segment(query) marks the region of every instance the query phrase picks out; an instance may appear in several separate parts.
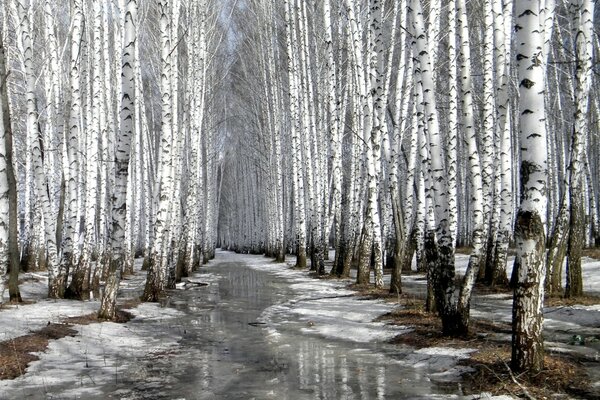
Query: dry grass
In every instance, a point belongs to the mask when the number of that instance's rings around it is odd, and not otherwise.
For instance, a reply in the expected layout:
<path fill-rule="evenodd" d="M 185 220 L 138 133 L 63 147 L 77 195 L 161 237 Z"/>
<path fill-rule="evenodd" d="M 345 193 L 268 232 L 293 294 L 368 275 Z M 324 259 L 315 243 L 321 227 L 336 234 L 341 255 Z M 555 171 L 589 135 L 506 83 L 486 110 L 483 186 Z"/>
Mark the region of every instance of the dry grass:
<path fill-rule="evenodd" d="M 591 248 L 583 249 L 583 256 L 584 256 L 595 259 L 600 260 L 600 247 L 595 247 Z"/>
<path fill-rule="evenodd" d="M 321 274 L 321 275 L 314 271 L 309 271 L 308 276 L 314 279 L 325 280 L 336 280 L 340 278 L 336 275 L 332 275 L 326 272 L 325 274 Z M 329 268 L 326 268 L 326 271 L 329 271 Z"/>
<path fill-rule="evenodd" d="M 135 308 L 141 304 L 142 302 L 140 298 L 138 297 L 133 297 L 135 298 L 130 298 L 126 299 L 121 302 L 120 303 L 118 308 L 121 310 L 127 310 Z"/>
<path fill-rule="evenodd" d="M 65 318 L 64 320 L 66 323 L 82 325 L 88 325 L 94 323 L 104 322 L 106 320 L 99 319 L 97 313 L 93 313 L 85 315 L 80 316 Z M 133 316 L 130 312 L 121 309 L 117 310 L 116 317 L 112 322 L 121 323 L 127 322 L 133 318 Z"/>
<path fill-rule="evenodd" d="M 393 303 L 410 308 L 417 308 L 422 306 L 424 299 L 423 298 L 414 294 L 399 293 L 401 294 L 394 293 L 390 293 L 388 288 L 377 289 L 372 284 L 366 285 L 351 284 L 347 286 L 347 288 L 356 292 L 356 296 L 363 300 L 382 300 L 389 303 Z"/>
<path fill-rule="evenodd" d="M 411 307 L 396 310 L 379 318 L 393 324 L 413 327 L 413 331 L 396 337 L 391 342 L 419 348 L 436 346 L 477 349 L 469 359 L 461 360 L 460 364 L 471 367 L 473 371 L 463 374 L 463 387 L 466 394 L 489 392 L 496 395 L 507 394 L 526 397 L 525 391 L 532 397 L 540 399 L 554 397 L 559 393 L 588 398 L 595 396 L 588 391 L 589 385 L 584 368 L 576 361 L 567 356 L 551 355 L 546 356 L 545 369 L 537 374 L 513 374 L 508 367 L 510 360 L 510 343 L 493 339 L 493 334 L 498 333 L 510 334 L 511 328 L 509 324 L 471 319 L 471 329 L 472 333 L 465 337 L 452 338 L 442 336 L 440 318 L 417 307 Z"/>
<path fill-rule="evenodd" d="M 546 355 L 545 360 L 545 368 L 539 373 L 527 373 L 517 374 L 512 372 L 509 367 L 511 355 L 509 344 L 495 346 L 482 346 L 469 359 L 461 361 L 461 364 L 470 366 L 474 371 L 463 374 L 464 383 L 463 387 L 467 394 L 486 392 L 496 395 L 507 394 L 518 397 L 522 396 L 541 399 L 554 398 L 561 394 L 586 398 L 597 398 L 593 393 L 589 392 L 589 382 L 582 366 L 574 360 L 563 356 Z"/>
<path fill-rule="evenodd" d="M 579 297 L 569 298 L 565 298 L 561 296 L 547 296 L 544 301 L 544 306 L 549 307 L 569 306 L 582 305 L 587 306 L 596 305 L 600 304 L 600 297 L 596 296 L 585 295 Z"/>

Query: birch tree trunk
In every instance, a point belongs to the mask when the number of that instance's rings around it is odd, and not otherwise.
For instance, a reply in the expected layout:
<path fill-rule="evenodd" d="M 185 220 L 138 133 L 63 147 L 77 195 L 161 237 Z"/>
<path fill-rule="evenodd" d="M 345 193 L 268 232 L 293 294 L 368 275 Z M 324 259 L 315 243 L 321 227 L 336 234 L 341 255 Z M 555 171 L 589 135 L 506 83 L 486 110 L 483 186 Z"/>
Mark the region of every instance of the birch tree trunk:
<path fill-rule="evenodd" d="M 79 228 L 78 221 L 78 194 L 80 163 L 80 144 L 82 116 L 81 70 L 82 56 L 82 44 L 84 40 L 84 25 L 83 4 L 81 0 L 74 0 L 72 4 L 72 29 L 70 43 L 71 54 L 70 69 L 70 87 L 71 101 L 68 120 L 68 131 L 66 143 L 67 155 L 66 160 L 67 164 L 65 168 L 66 186 L 64 228 L 60 269 L 56 280 L 51 288 L 59 297 L 63 297 L 67 282 L 67 276 L 76 264 Z"/>
<path fill-rule="evenodd" d="M 98 245 L 97 228 L 97 206 L 98 202 L 99 138 L 101 129 L 100 116 L 105 113 L 103 100 L 104 96 L 101 72 L 102 64 L 102 25 L 103 19 L 101 3 L 95 2 L 93 6 L 93 35 L 94 39 L 91 43 L 93 62 L 92 66 L 91 115 L 85 135 L 85 172 L 86 184 L 84 220 L 85 220 L 84 241 L 80 257 L 73 273 L 68 289 L 65 293 L 65 297 L 74 298 L 83 300 L 89 298 L 90 280 L 93 254 Z"/>
<path fill-rule="evenodd" d="M 397 30 L 396 23 L 399 13 L 400 34 L 396 46 L 400 51 L 398 72 L 396 77 L 394 127 L 391 133 L 390 148 L 389 182 L 390 196 L 395 232 L 395 240 L 393 252 L 394 259 L 390 283 L 390 293 L 402 294 L 401 281 L 402 270 L 411 270 L 412 254 L 410 244 L 410 232 L 412 228 L 411 224 L 406 222 L 411 220 L 412 214 L 412 206 L 414 174 L 410 177 L 406 176 L 407 186 L 406 203 L 403 203 L 399 185 L 399 175 L 400 153 L 404 133 L 409 117 L 408 110 L 410 102 L 410 82 L 406 82 L 412 73 L 412 62 L 407 62 L 406 33 L 402 27 L 406 26 L 406 3 L 402 1 L 394 4 L 394 25 L 392 29 L 392 37 L 395 39 Z M 389 74 L 392 68 L 393 53 L 390 53 L 388 62 Z M 411 151 L 408 163 L 412 162 L 413 169 L 416 154 Z M 411 167 L 407 166 L 407 176 L 412 173 Z M 410 256 L 410 262 L 406 261 Z"/>
<path fill-rule="evenodd" d="M 596 1 L 588 0 L 572 0 L 571 4 L 574 14 L 574 24 L 576 44 L 576 64 L 575 69 L 576 79 L 574 124 L 572 137 L 570 175 L 571 181 L 569 196 L 570 196 L 570 218 L 567 269 L 567 278 L 565 290 L 565 297 L 575 297 L 583 295 L 583 286 L 581 262 L 582 252 L 585 242 L 585 215 L 583 195 L 585 178 L 584 174 L 585 150 L 584 146 L 587 141 L 588 124 L 589 96 L 592 80 L 592 64 L 593 48 L 592 44 L 594 8 Z"/>
<path fill-rule="evenodd" d="M 150 262 L 144 293 L 142 300 L 156 302 L 162 294 L 166 286 L 166 278 L 168 256 L 167 252 L 169 236 L 169 223 L 168 219 L 173 188 L 172 163 L 173 140 L 172 121 L 171 62 L 171 49 L 169 0 L 159 1 L 161 48 L 161 128 L 159 165 L 160 171 L 158 208 L 154 222 L 154 235 L 151 252 L 149 256 Z"/>
<path fill-rule="evenodd" d="M 15 22 L 17 46 L 21 54 L 26 86 L 26 106 L 27 110 L 26 131 L 24 141 L 26 150 L 23 170 L 25 177 L 22 189 L 23 205 L 23 219 L 25 223 L 22 230 L 24 259 L 25 267 L 30 270 L 35 264 L 36 244 L 37 240 L 36 235 L 37 231 L 33 225 L 34 213 L 35 196 L 33 192 L 33 161 L 31 149 L 37 134 L 37 127 L 32 124 L 33 117 L 37 114 L 37 110 L 31 109 L 36 107 L 35 86 L 35 74 L 33 66 L 33 34 L 30 23 L 31 5 L 27 0 L 18 2 L 10 2 L 7 6 L 5 14 L 11 14 L 8 10 L 12 11 Z"/>
<path fill-rule="evenodd" d="M 134 115 L 135 77 L 134 65 L 137 15 L 137 0 L 128 0 L 124 13 L 123 45 L 122 60 L 122 93 L 120 113 L 120 133 L 117 137 L 114 159 L 116 171 L 114 192 L 112 198 L 112 219 L 110 241 L 111 245 L 109 271 L 98 315 L 101 319 L 114 319 L 116 315 L 116 299 L 122 271 L 127 255 L 128 249 L 124 247 L 125 241 L 125 230 L 127 207 L 127 189 L 131 142 L 134 130 Z"/>
<path fill-rule="evenodd" d="M 296 217 L 296 227 L 297 255 L 296 268 L 306 268 L 306 226 L 304 200 L 304 179 L 301 167 L 302 166 L 299 132 L 299 111 L 298 69 L 296 56 L 293 50 L 293 44 L 295 41 L 295 30 L 292 18 L 291 8 L 288 0 L 285 0 L 284 4 L 285 10 L 286 42 L 286 46 L 288 62 L 289 96 L 290 108 L 290 126 L 292 142 L 292 170 L 294 186 L 294 205 Z"/>
<path fill-rule="evenodd" d="M 428 148 L 430 153 L 428 166 L 430 177 L 428 186 L 435 215 L 435 224 L 428 224 L 425 240 L 426 251 L 428 255 L 428 269 L 431 274 L 431 284 L 435 292 L 435 300 L 442 322 L 442 327 L 444 334 L 453 335 L 464 333 L 465 328 L 456 316 L 455 290 L 454 279 L 455 275 L 454 260 L 454 241 L 448 218 L 450 214 L 448 199 L 448 184 L 443 161 L 445 157 L 443 152 L 442 139 L 437 112 L 431 60 L 427 48 L 427 39 L 420 0 L 411 0 L 410 5 L 412 19 L 411 24 L 413 36 L 415 53 L 418 54 L 417 83 L 422 91 L 422 99 L 421 103 L 424 113 L 424 118 L 427 129 Z M 449 136 L 457 132 L 448 132 Z"/>
<path fill-rule="evenodd" d="M 42 206 L 44 218 L 44 233 L 46 245 L 49 292 L 49 298 L 59 298 L 63 296 L 66 275 L 66 271 L 59 265 L 58 261 L 56 219 L 60 220 L 61 215 L 56 215 L 53 210 L 50 195 L 50 187 L 44 162 L 43 136 L 40 130 L 36 93 L 36 79 L 33 64 L 33 43 L 31 37 L 29 17 L 25 4 L 18 3 L 18 11 L 22 32 L 20 36 L 22 41 L 21 45 L 23 50 L 26 87 L 27 130 L 32 137 L 30 150 L 32 162 L 32 174 L 37 198 Z M 3 94 L 5 107 L 8 107 L 9 101 L 6 86 Z M 5 127 L 10 125 L 9 115 L 5 114 Z"/>
<path fill-rule="evenodd" d="M 341 212 L 340 208 L 341 204 L 342 178 L 342 163 L 341 159 L 342 151 L 342 136 L 340 132 L 337 79 L 337 71 L 333 45 L 333 36 L 331 12 L 331 4 L 330 0 L 324 0 L 323 5 L 323 11 L 325 35 L 326 57 L 325 70 L 326 68 L 327 90 L 326 95 L 329 121 L 331 153 L 330 157 L 331 161 L 332 191 L 327 222 L 328 227 L 334 224 L 336 258 L 339 247 L 339 243 L 341 235 Z"/>
<path fill-rule="evenodd" d="M 7 90 L 7 76 L 5 51 L 3 33 L 0 32 L 0 158 L 0 304 L 2 304 L 6 287 L 4 279 L 7 268 L 10 272 L 8 285 L 10 302 L 22 302 L 18 283 L 18 276 L 20 268 L 19 261 L 18 227 L 17 183 L 14 169 L 13 152 L 13 139 Z"/>
<path fill-rule="evenodd" d="M 491 282 L 492 286 L 498 285 L 507 286 L 508 282 L 506 271 L 507 256 L 513 222 L 513 204 L 512 200 L 513 184 L 513 162 L 511 106 L 509 92 L 509 86 L 510 70 L 508 62 L 511 52 L 512 27 L 511 23 L 512 19 L 513 3 L 512 0 L 501 3 L 495 1 L 493 5 L 495 30 L 495 45 L 497 49 L 496 58 L 496 72 L 497 118 L 496 129 L 500 140 L 499 153 L 497 157 L 499 164 L 498 177 L 500 184 L 499 225 L 494 246 L 495 252 L 493 259 Z"/>
<path fill-rule="evenodd" d="M 473 99 L 472 93 L 473 89 L 471 78 L 471 49 L 469 41 L 469 30 L 465 0 L 457 0 L 456 5 L 457 21 L 459 26 L 460 34 L 459 38 L 461 45 L 461 64 L 460 68 L 462 85 L 461 90 L 461 97 L 463 116 L 463 123 L 469 163 L 469 177 L 471 198 L 470 205 L 470 210 L 472 225 L 472 232 L 471 241 L 473 248 L 470 255 L 467 269 L 463 278 L 458 300 L 457 310 L 464 332 L 468 332 L 471 295 L 482 261 L 485 242 L 484 197 L 480 157 L 477 142 L 477 135 L 475 129 Z"/>
<path fill-rule="evenodd" d="M 542 51 L 544 44 L 544 33 L 540 0 L 523 0 L 516 3 L 516 30 L 518 78 L 520 99 L 519 104 L 519 130 L 521 165 L 521 202 L 517 215 L 515 230 L 517 278 L 513 301 L 512 352 L 511 366 L 516 371 L 540 371 L 544 366 L 544 349 L 542 332 L 545 268 L 545 242 L 547 199 L 547 163 L 545 113 L 544 102 L 545 82 L 544 71 L 545 59 Z"/>
<path fill-rule="evenodd" d="M 480 280 L 485 280 L 488 268 L 488 252 L 493 252 L 492 246 L 495 242 L 495 236 L 497 227 L 494 220 L 495 208 L 494 200 L 496 196 L 494 188 L 496 179 L 494 167 L 495 151 L 496 146 L 494 142 L 496 99 L 494 92 L 494 16 L 492 10 L 492 1 L 484 1 L 484 12 L 483 62 L 483 93 L 482 128 L 480 135 L 481 180 L 482 180 L 484 224 L 483 229 L 484 247 L 482 256 L 480 260 L 481 265 L 478 273 Z"/>

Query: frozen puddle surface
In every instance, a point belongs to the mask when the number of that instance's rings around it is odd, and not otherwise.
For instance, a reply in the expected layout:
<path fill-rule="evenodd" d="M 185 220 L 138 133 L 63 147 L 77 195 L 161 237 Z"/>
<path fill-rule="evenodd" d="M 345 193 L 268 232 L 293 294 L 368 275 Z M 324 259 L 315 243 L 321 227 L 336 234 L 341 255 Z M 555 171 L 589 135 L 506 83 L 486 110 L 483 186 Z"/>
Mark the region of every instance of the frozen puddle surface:
<path fill-rule="evenodd" d="M 0 399 L 247 399 L 360 399 L 441 398 L 459 397 L 456 361 L 468 356 L 468 351 L 436 348 L 417 351 L 387 344 L 386 340 L 406 329 L 373 322 L 374 318 L 388 311 L 392 306 L 383 303 L 353 298 L 343 282 L 311 280 L 305 273 L 288 269 L 282 264 L 270 264 L 267 259 L 219 252 L 216 260 L 190 279 L 191 283 L 169 293 L 169 299 L 162 305 L 144 304 L 133 310 L 136 318 L 125 324 L 104 323 L 76 327 L 80 335 L 53 341 L 39 360 L 31 364 L 24 376 L 12 381 L 0 381 Z"/>

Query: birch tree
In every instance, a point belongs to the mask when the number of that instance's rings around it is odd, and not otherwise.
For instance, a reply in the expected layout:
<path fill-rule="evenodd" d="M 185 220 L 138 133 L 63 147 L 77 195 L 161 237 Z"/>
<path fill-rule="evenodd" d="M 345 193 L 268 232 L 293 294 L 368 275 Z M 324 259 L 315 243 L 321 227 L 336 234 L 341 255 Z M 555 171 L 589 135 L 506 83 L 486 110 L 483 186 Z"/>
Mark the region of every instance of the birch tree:
<path fill-rule="evenodd" d="M 292 9 L 288 0 L 284 0 L 284 4 L 286 35 L 286 51 L 288 62 L 289 95 L 290 111 L 290 127 L 292 143 L 292 170 L 294 189 L 294 204 L 296 219 L 296 236 L 297 255 L 296 268 L 306 268 L 306 220 L 304 194 L 304 179 L 302 169 L 302 160 L 300 151 L 299 125 L 300 111 L 298 105 L 299 98 L 298 79 L 298 67 L 293 45 L 296 40 L 296 35 L 294 31 Z"/>
<path fill-rule="evenodd" d="M 2 303 L 6 287 L 5 280 L 6 270 L 10 271 L 8 283 L 9 293 L 9 301 L 14 302 L 22 302 L 18 284 L 19 264 L 19 252 L 17 222 L 17 183 L 14 168 L 13 139 L 7 90 L 7 75 L 5 51 L 3 33 L 0 31 L 0 110 L 2 114 L 0 118 L 0 304 Z"/>
<path fill-rule="evenodd" d="M 544 33 L 541 2 L 533 0 L 517 2 L 515 6 L 516 21 L 515 26 L 517 43 L 516 56 L 518 70 L 519 104 L 519 136 L 521 163 L 520 169 L 521 183 L 521 202 L 517 213 L 514 236 L 517 249 L 516 262 L 517 278 L 513 302 L 512 350 L 511 367 L 517 371 L 540 371 L 544 365 L 544 351 L 542 330 L 543 320 L 542 310 L 544 297 L 547 190 L 547 160 L 544 98 L 545 86 L 544 67 L 545 61 L 543 52 L 544 42 Z"/>
<path fill-rule="evenodd" d="M 78 256 L 79 229 L 78 222 L 78 203 L 80 171 L 80 139 L 82 131 L 82 77 L 81 70 L 83 59 L 82 51 L 84 39 L 84 15 L 83 4 L 81 0 L 74 0 L 72 4 L 72 22 L 73 26 L 69 46 L 71 51 L 69 80 L 70 84 L 70 104 L 68 118 L 68 133 L 66 141 L 66 159 L 65 176 L 66 184 L 64 230 L 63 229 L 60 269 L 57 277 L 55 290 L 61 298 L 66 288 L 68 274 L 72 270 Z"/>
<path fill-rule="evenodd" d="M 161 97 L 161 126 L 159 168 L 160 172 L 158 209 L 154 221 L 154 230 L 152 247 L 149 255 L 150 263 L 143 299 L 147 301 L 158 301 L 166 286 L 166 273 L 168 256 L 167 252 L 169 236 L 169 210 L 173 188 L 172 164 L 173 140 L 172 124 L 171 57 L 170 11 L 169 2 L 165 0 L 159 2 L 161 50 L 161 81 L 160 85 Z"/>
<path fill-rule="evenodd" d="M 570 180 L 570 219 L 568 248 L 567 275 L 565 297 L 574 297 L 583 295 L 583 286 L 581 264 L 581 253 L 585 241 L 584 236 L 585 214 L 583 196 L 585 152 L 584 146 L 587 141 L 589 101 L 589 94 L 591 85 L 593 48 L 592 44 L 594 9 L 595 1 L 587 0 L 578 0 L 571 3 L 574 15 L 574 22 L 576 51 L 575 78 L 576 82 L 575 93 L 575 104 L 574 123 L 571 147 Z"/>
<path fill-rule="evenodd" d="M 114 157 L 116 174 L 115 179 L 115 186 L 112 201 L 113 206 L 112 210 L 111 243 L 109 273 L 102 299 L 98 316 L 104 319 L 114 319 L 116 315 L 116 299 L 123 266 L 128 255 L 128 249 L 124 247 L 126 215 L 127 209 L 127 194 L 128 172 L 131 148 L 131 143 L 134 131 L 134 98 L 135 94 L 134 57 L 136 36 L 137 0 L 128 0 L 124 14 L 122 65 L 122 92 L 120 114 L 120 132 L 117 138 Z"/>
<path fill-rule="evenodd" d="M 91 98 L 89 110 L 90 117 L 87 126 L 86 132 L 81 133 L 86 137 L 82 139 L 82 150 L 85 150 L 85 162 L 82 168 L 85 172 L 86 191 L 85 189 L 84 215 L 85 225 L 83 236 L 83 244 L 79 258 L 72 275 L 71 281 L 64 296 L 82 299 L 88 299 L 90 290 L 90 278 L 92 267 L 92 259 L 97 248 L 97 243 L 99 239 L 96 234 L 98 230 L 97 224 L 98 183 L 99 161 L 99 139 L 102 127 L 100 121 L 101 116 L 105 113 L 102 77 L 102 42 L 103 7 L 99 3 L 95 2 L 92 9 L 93 31 L 93 40 L 90 44 L 92 56 L 92 77 L 91 92 L 87 95 Z"/>

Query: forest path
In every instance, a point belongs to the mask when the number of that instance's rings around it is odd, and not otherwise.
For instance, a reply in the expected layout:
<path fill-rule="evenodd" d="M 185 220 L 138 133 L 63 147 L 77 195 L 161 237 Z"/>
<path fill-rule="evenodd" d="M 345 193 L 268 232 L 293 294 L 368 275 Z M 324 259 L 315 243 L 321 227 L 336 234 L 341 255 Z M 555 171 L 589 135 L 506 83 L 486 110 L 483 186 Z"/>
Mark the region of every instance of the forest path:
<path fill-rule="evenodd" d="M 130 382 L 131 391 L 126 398 L 245 399 L 337 399 L 431 398 L 437 394 L 441 398 L 458 390 L 458 385 L 454 383 L 448 385 L 432 383 L 425 370 L 413 368 L 414 360 L 401 361 L 413 351 L 381 343 L 364 343 L 324 337 L 315 332 L 308 332 L 314 323 L 289 309 L 295 304 L 312 302 L 311 297 L 320 297 L 308 287 L 299 292 L 291 287 L 299 283 L 277 273 L 276 269 L 286 269 L 284 264 L 271 264 L 265 257 L 243 256 L 225 252 L 217 252 L 217 258 L 189 280 L 193 282 L 208 282 L 208 286 L 200 286 L 190 283 L 182 285 L 190 290 L 172 290 L 165 305 L 182 313 L 175 322 L 182 337 L 174 350 L 143 361 L 145 371 L 139 371 Z M 152 378 L 141 382 L 135 377 L 142 373 Z M 157 325 L 149 330 L 158 332 L 165 326 Z M 330 330 L 343 329 L 341 322 L 339 327 L 331 325 Z M 256 262 L 268 265 L 265 271 Z M 247 260 L 254 262 L 254 267 L 248 267 Z M 328 295 L 336 296 L 334 289 Z"/>

